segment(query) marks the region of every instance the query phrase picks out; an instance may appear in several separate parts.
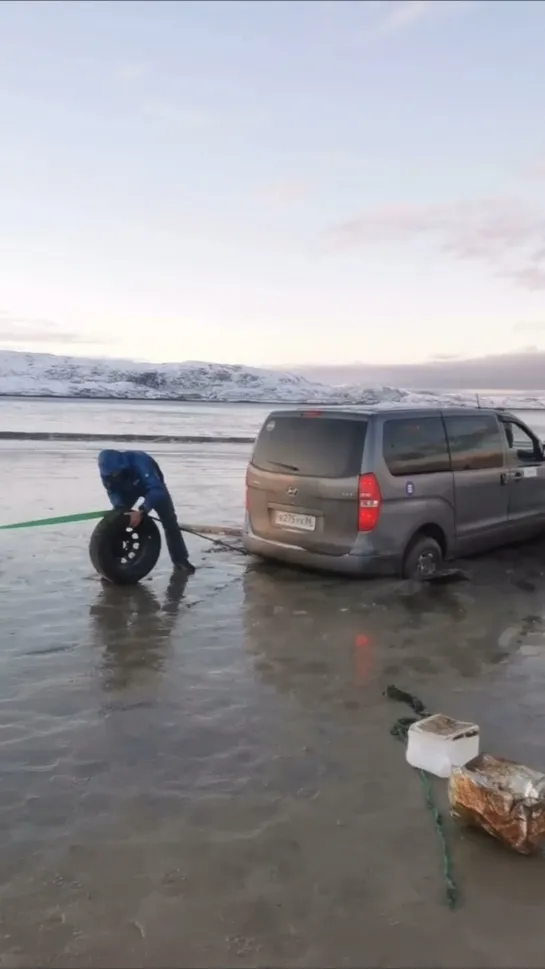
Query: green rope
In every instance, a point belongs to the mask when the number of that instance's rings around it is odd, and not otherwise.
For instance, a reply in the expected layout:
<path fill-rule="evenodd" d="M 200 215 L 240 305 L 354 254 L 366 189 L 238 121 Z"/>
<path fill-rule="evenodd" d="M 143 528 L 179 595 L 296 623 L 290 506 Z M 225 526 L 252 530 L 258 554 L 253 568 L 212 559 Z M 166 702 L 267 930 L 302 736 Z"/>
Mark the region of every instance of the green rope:
<path fill-rule="evenodd" d="M 24 521 L 0 526 L 0 530 L 9 530 L 30 527 L 36 527 L 46 525 L 53 525 L 64 524 L 81 521 L 85 521 L 102 518 L 107 513 L 104 511 L 97 511 L 50 518 Z"/>
<path fill-rule="evenodd" d="M 446 897 L 448 906 L 453 909 L 459 905 L 459 891 L 454 878 L 452 858 L 446 837 L 443 816 L 436 803 L 431 783 L 430 775 L 422 769 L 418 769 L 426 805 L 433 819 L 436 835 L 440 845 L 442 855 Z M 391 730 L 392 735 L 397 739 L 406 741 L 410 726 L 419 720 L 430 715 L 418 697 L 399 689 L 393 685 L 388 685 L 384 693 L 388 698 L 408 704 L 415 713 L 415 717 L 402 717 L 395 722 Z"/>
<path fill-rule="evenodd" d="M 436 803 L 431 785 L 430 776 L 426 771 L 419 769 L 419 773 L 424 793 L 426 805 L 433 819 L 437 837 L 441 848 L 446 897 L 449 908 L 454 909 L 459 905 L 459 891 L 454 878 L 452 858 L 445 833 L 443 816 Z"/>
<path fill-rule="evenodd" d="M 103 511 L 82 513 L 65 516 L 56 517 L 18 522 L 0 526 L 0 530 L 10 530 L 48 525 L 55 525 L 86 521 L 103 518 L 109 512 Z M 248 555 L 245 549 L 227 543 L 218 538 L 202 534 L 186 524 L 179 526 L 181 531 L 185 531 L 213 544 L 224 549 L 236 552 L 242 555 Z M 153 516 L 149 516 L 155 521 L 160 521 Z"/>

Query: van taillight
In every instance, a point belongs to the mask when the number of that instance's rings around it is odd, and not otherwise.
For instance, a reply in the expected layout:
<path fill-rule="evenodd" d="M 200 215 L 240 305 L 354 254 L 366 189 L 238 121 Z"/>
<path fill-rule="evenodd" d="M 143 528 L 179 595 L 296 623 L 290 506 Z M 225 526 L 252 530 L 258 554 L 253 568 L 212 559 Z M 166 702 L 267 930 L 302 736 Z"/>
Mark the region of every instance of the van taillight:
<path fill-rule="evenodd" d="M 358 492 L 359 496 L 358 519 L 358 530 L 362 532 L 371 531 L 375 528 L 378 522 L 382 500 L 379 484 L 374 474 L 360 475 Z"/>

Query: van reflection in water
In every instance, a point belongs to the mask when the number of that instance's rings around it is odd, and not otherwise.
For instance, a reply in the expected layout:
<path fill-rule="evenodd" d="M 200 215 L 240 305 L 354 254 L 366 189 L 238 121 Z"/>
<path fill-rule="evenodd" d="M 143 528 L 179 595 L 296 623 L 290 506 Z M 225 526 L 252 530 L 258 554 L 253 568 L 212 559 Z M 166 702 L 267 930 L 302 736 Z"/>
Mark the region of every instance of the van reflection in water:
<path fill-rule="evenodd" d="M 256 564 L 248 568 L 243 577 L 244 604 L 243 615 L 246 651 L 253 659 L 255 669 L 260 679 L 283 693 L 292 693 L 305 703 L 329 698 L 336 693 L 346 707 L 352 707 L 362 688 L 368 685 L 374 677 L 375 633 L 368 628 L 368 618 L 358 606 L 362 587 L 360 582 L 346 583 L 336 578 L 298 572 L 287 567 Z"/>

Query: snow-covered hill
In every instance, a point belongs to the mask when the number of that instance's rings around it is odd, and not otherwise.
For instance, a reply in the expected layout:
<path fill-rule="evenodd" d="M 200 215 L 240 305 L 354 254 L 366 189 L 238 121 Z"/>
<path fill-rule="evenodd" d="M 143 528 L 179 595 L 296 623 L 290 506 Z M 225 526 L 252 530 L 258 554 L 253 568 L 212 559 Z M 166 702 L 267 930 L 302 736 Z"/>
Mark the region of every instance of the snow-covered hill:
<path fill-rule="evenodd" d="M 440 395 L 429 392 L 415 392 L 389 387 L 333 386 L 308 380 L 301 375 L 243 366 L 194 362 L 157 364 L 128 360 L 82 358 L 48 354 L 0 351 L 0 395 L 24 396 L 169 399 L 216 401 L 278 402 L 382 405 L 395 404 L 474 403 L 475 397 L 470 394 L 450 394 Z M 519 398 L 516 406 L 522 406 Z"/>

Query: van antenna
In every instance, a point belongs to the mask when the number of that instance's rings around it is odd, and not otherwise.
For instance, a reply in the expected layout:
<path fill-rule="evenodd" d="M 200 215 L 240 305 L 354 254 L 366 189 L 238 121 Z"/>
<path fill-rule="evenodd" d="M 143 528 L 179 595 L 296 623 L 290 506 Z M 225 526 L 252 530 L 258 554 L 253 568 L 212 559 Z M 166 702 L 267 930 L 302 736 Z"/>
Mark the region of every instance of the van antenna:
<path fill-rule="evenodd" d="M 479 394 L 477 392 L 476 396 L 477 404 L 478 409 L 481 409 L 481 406 Z"/>

